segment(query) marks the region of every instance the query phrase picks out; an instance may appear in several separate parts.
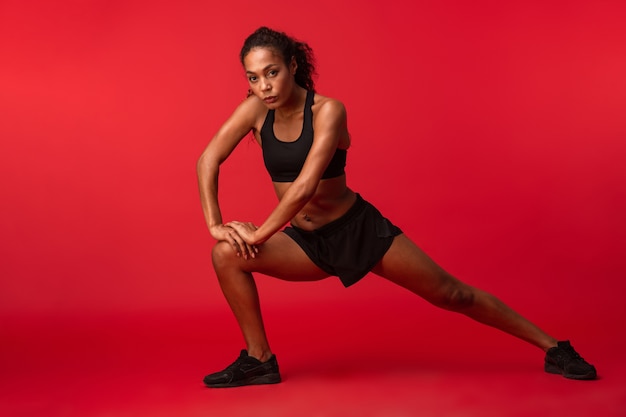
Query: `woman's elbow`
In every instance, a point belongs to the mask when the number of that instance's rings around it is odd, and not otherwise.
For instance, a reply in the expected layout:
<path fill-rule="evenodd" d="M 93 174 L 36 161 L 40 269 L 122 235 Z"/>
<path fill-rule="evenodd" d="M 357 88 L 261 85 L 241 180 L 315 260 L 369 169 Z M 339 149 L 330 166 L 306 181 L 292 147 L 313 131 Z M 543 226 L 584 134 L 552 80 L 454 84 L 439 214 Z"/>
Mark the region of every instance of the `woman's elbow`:
<path fill-rule="evenodd" d="M 212 166 L 213 167 L 218 170 L 219 164 L 212 156 L 207 152 L 203 152 L 198 159 L 196 163 L 196 168 L 198 175 L 204 174 L 211 170 Z"/>
<path fill-rule="evenodd" d="M 196 170 L 199 175 L 207 166 L 206 157 L 204 153 L 198 158 L 198 159 L 196 163 Z"/>

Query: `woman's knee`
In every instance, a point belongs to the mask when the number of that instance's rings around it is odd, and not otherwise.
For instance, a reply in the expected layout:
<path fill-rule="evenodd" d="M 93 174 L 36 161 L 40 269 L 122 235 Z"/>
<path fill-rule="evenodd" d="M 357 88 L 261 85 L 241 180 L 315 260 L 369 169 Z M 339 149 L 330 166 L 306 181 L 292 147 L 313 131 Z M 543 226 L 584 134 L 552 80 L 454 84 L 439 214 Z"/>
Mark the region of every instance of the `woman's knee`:
<path fill-rule="evenodd" d="M 235 252 L 232 247 L 228 242 L 224 241 L 218 241 L 215 245 L 212 250 L 212 261 L 214 269 L 218 270 L 229 267 L 234 265 L 238 262 L 238 258 Z"/>
<path fill-rule="evenodd" d="M 442 308 L 453 311 L 463 311 L 473 306 L 475 302 L 475 292 L 472 287 L 456 280 L 454 280 L 444 285 L 440 292 L 434 301 L 434 304 Z"/>

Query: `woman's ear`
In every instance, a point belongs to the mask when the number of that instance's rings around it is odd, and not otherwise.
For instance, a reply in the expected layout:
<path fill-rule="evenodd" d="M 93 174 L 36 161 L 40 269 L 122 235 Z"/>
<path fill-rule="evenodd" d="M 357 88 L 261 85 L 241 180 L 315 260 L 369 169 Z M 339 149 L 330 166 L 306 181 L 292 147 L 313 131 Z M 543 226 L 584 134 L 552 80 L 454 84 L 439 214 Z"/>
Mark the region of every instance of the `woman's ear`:
<path fill-rule="evenodd" d="M 292 56 L 291 59 L 290 66 L 290 70 L 291 74 L 295 76 L 297 69 L 298 66 L 296 60 L 294 56 Z"/>

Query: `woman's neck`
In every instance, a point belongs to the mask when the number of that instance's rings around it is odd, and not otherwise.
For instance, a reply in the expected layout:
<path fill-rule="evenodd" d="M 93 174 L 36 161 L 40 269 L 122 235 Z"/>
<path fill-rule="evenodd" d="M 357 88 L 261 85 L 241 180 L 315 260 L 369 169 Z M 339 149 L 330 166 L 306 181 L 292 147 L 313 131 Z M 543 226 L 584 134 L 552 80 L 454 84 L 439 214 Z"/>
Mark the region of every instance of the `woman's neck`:
<path fill-rule="evenodd" d="M 282 106 L 276 109 L 275 113 L 282 119 L 287 119 L 303 111 L 305 104 L 307 92 L 304 88 L 297 86 L 294 90 L 289 100 Z"/>

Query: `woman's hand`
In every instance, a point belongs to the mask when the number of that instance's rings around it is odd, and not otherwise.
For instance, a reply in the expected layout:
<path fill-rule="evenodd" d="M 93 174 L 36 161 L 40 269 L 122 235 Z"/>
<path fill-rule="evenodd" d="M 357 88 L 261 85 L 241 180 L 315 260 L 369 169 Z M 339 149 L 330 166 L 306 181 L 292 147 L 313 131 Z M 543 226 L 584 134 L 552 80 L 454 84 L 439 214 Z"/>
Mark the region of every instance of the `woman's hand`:
<path fill-rule="evenodd" d="M 212 237 L 219 241 L 226 241 L 231 245 L 237 254 L 237 256 L 243 256 L 245 260 L 250 257 L 254 258 L 258 252 L 258 248 L 256 246 L 246 243 L 245 238 L 240 235 L 236 229 L 229 224 L 224 225 L 222 224 L 211 226 L 210 231 Z"/>
<path fill-rule="evenodd" d="M 250 222 L 246 222 L 232 221 L 225 224 L 225 226 L 232 228 L 237 234 L 243 240 L 247 246 L 247 247 L 252 250 L 248 253 L 253 257 L 258 253 L 258 244 L 255 232 L 259 228 Z"/>

